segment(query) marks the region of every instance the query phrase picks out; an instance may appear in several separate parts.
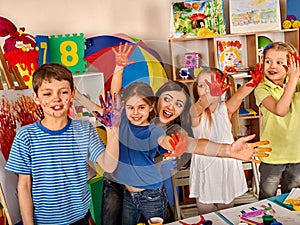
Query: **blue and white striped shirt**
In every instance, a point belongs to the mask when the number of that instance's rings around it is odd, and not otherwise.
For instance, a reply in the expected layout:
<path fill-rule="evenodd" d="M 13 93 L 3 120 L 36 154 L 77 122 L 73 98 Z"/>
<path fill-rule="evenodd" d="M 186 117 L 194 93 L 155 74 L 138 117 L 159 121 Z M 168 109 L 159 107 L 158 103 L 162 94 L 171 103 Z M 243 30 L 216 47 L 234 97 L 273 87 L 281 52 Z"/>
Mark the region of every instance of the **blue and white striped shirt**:
<path fill-rule="evenodd" d="M 38 122 L 20 128 L 14 140 L 7 164 L 5 169 L 18 174 L 32 175 L 32 194 L 34 210 L 34 220 L 35 224 L 57 224 L 65 225 L 70 224 L 84 217 L 89 208 L 90 195 L 87 184 L 88 168 L 87 163 L 88 159 L 95 162 L 99 156 L 105 149 L 104 143 L 102 142 L 92 124 L 86 121 L 73 120 L 69 120 L 68 124 L 61 130 L 53 131 L 47 129 Z"/>

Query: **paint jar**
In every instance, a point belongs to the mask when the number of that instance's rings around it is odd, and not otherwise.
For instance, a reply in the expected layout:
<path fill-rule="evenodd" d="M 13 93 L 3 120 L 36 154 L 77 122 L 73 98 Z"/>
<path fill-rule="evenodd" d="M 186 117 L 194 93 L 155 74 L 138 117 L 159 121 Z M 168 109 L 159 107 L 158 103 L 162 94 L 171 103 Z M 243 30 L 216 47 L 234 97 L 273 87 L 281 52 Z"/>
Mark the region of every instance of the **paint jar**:
<path fill-rule="evenodd" d="M 266 214 L 262 216 L 263 222 L 264 225 L 271 225 L 272 222 L 274 222 L 274 218 L 273 215 Z"/>

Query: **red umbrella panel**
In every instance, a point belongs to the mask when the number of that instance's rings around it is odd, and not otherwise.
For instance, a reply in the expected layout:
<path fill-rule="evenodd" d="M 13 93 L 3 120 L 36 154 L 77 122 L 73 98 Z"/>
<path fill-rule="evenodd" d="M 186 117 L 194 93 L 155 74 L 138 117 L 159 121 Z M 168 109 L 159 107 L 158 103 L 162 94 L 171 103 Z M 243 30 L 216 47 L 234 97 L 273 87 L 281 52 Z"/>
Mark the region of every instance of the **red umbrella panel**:
<path fill-rule="evenodd" d="M 115 56 L 112 50 L 113 47 L 118 47 L 120 43 L 124 44 L 127 43 L 133 46 L 132 52 L 128 60 L 134 60 L 136 63 L 126 66 L 123 73 L 123 87 L 127 86 L 131 83 L 137 81 L 141 81 L 146 83 L 150 85 L 154 92 L 164 83 L 167 81 L 167 76 L 161 61 L 159 54 L 154 50 L 148 47 L 145 43 L 140 40 L 128 37 L 128 36 L 120 34 L 116 36 L 106 35 L 89 38 L 86 40 L 86 44 L 87 48 L 85 54 L 85 60 L 87 60 L 90 65 L 90 67 L 104 73 L 105 79 L 105 90 L 109 90 L 112 76 L 115 68 Z"/>

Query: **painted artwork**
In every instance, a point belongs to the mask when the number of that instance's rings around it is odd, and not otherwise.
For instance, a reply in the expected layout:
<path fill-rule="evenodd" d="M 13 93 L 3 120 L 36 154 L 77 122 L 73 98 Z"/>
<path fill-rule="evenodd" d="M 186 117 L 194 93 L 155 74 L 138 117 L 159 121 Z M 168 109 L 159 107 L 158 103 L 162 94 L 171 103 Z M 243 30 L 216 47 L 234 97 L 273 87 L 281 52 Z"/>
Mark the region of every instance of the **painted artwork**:
<path fill-rule="evenodd" d="M 202 0 L 200 1 L 193 1 L 173 2 L 171 10 L 171 37 L 177 38 L 180 37 L 196 37 L 215 36 L 221 34 L 225 34 L 226 32 L 225 28 L 224 11 L 223 0 Z"/>
<path fill-rule="evenodd" d="M 235 40 L 233 41 L 217 41 L 218 53 L 218 68 L 223 71 L 224 71 L 225 67 L 238 67 L 242 66 L 242 44 L 239 40 Z"/>
<path fill-rule="evenodd" d="M 8 158 L 13 141 L 14 138 L 18 129 L 22 126 L 29 124 L 42 118 L 43 115 L 39 108 L 35 103 L 32 98 L 32 89 L 18 90 L 14 90 L 1 90 L 0 93 L 0 148 L 1 152 L 0 157 L 0 180 L 7 202 L 13 224 L 17 223 L 21 220 L 18 203 L 17 194 L 17 176 L 13 173 L 11 173 L 5 170 L 4 167 Z"/>
<path fill-rule="evenodd" d="M 274 30 L 280 30 L 281 28 L 280 6 L 278 0 L 246 0 L 242 1 L 238 0 L 230 0 L 229 4 L 230 26 L 230 33 L 244 33 L 261 31 Z"/>

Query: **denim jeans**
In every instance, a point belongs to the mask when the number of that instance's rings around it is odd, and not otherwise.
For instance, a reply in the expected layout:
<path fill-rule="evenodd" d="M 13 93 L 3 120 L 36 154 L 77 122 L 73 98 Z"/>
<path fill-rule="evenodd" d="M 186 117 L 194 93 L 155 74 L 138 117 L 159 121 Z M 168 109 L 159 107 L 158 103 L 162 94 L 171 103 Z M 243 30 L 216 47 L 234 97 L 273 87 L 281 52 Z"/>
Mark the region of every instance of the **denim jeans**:
<path fill-rule="evenodd" d="M 146 218 L 155 217 L 160 217 L 164 219 L 166 218 L 167 204 L 168 201 L 166 191 L 164 186 L 154 190 L 146 190 L 139 192 L 130 192 L 125 189 L 124 199 L 123 206 L 123 214 L 122 225 L 136 225 L 139 221 L 142 216 Z"/>
<path fill-rule="evenodd" d="M 104 178 L 103 187 L 102 209 L 101 220 L 101 224 L 104 225 L 120 225 L 122 220 L 122 210 L 124 194 L 124 189 L 123 185 L 117 183 L 109 180 L 110 179 Z"/>
<path fill-rule="evenodd" d="M 278 164 L 269 164 L 261 162 L 259 167 L 260 175 L 260 183 L 259 200 L 275 196 L 281 179 L 281 193 L 283 194 L 291 191 L 295 187 L 300 187 L 300 163 Z"/>

